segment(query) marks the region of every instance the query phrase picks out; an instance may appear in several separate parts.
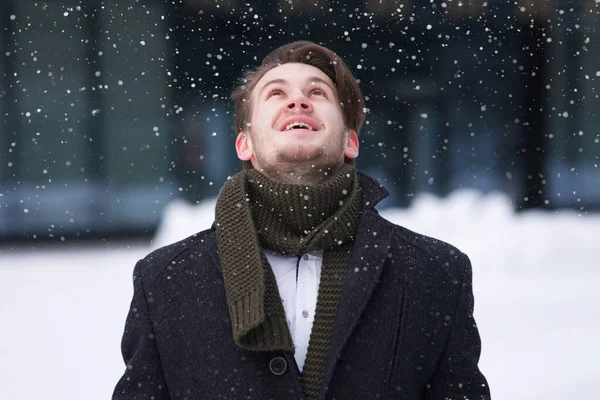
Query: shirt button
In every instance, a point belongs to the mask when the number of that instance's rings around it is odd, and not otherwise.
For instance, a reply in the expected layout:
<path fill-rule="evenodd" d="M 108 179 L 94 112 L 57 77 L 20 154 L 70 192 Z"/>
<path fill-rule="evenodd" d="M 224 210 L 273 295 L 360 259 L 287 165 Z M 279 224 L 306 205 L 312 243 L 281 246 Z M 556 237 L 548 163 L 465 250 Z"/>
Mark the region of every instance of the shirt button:
<path fill-rule="evenodd" d="M 305 318 L 308 318 L 309 314 L 307 310 L 303 310 L 302 312 L 302 316 Z"/>
<path fill-rule="evenodd" d="M 309 258 L 309 257 L 306 253 L 304 256 L 303 254 L 303 259 L 306 260 L 310 259 Z"/>

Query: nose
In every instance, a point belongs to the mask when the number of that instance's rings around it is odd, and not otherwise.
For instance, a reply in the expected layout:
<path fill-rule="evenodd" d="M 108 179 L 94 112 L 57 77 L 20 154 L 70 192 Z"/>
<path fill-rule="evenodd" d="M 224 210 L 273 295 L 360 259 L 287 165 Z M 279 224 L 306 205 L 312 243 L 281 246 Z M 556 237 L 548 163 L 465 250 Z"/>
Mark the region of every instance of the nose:
<path fill-rule="evenodd" d="M 290 99 L 286 106 L 287 106 L 288 109 L 292 110 L 297 108 L 302 110 L 305 111 L 312 111 L 312 105 L 308 99 L 303 95 L 298 95 Z"/>

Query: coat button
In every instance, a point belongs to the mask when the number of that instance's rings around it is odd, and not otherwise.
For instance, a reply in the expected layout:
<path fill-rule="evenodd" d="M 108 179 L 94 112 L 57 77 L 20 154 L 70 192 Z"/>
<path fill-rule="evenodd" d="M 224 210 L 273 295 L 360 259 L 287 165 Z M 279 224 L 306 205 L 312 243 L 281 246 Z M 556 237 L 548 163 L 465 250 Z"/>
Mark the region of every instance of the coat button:
<path fill-rule="evenodd" d="M 286 372 L 287 368 L 287 361 L 282 357 L 274 357 L 274 358 L 270 360 L 269 367 L 271 372 L 275 375 L 282 375 Z"/>

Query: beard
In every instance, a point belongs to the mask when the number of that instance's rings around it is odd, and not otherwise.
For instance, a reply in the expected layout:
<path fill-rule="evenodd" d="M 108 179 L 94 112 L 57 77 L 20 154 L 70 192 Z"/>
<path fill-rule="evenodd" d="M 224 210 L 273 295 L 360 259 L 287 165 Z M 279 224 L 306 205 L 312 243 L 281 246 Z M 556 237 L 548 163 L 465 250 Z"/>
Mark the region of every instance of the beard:
<path fill-rule="evenodd" d="M 255 156 L 264 174 L 275 179 L 277 176 L 281 177 L 282 173 L 286 176 L 285 180 L 292 179 L 289 183 L 293 183 L 294 177 L 305 175 L 310 175 L 324 177 L 330 176 L 343 164 L 345 159 L 343 153 L 343 142 L 330 144 L 326 147 L 317 144 L 309 143 L 298 143 L 288 144 L 275 149 L 272 148 L 270 154 L 265 154 L 256 148 Z"/>
<path fill-rule="evenodd" d="M 343 147 L 341 143 L 329 144 L 323 145 L 308 143 L 296 143 L 287 145 L 277 149 L 273 153 L 273 160 L 276 160 L 276 164 L 288 165 L 301 164 L 307 164 L 314 165 L 314 168 L 325 169 L 338 166 L 343 160 Z"/>
<path fill-rule="evenodd" d="M 314 145 L 297 144 L 293 145 L 289 145 L 281 149 L 276 152 L 276 159 L 280 162 L 286 163 L 303 162 L 313 162 L 326 157 L 325 148 Z"/>

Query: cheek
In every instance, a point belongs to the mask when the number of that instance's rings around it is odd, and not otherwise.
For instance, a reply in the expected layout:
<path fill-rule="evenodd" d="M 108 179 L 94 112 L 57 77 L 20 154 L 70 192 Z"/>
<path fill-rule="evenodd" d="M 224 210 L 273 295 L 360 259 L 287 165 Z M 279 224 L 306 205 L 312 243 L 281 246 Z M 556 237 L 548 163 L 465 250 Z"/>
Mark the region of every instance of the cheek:
<path fill-rule="evenodd" d="M 270 126 L 269 122 L 271 118 L 269 112 L 268 114 L 268 110 L 260 109 L 254 113 L 252 120 L 252 126 L 253 126 L 261 131 L 265 130 L 266 129 Z"/>
<path fill-rule="evenodd" d="M 332 104 L 330 110 L 328 110 L 329 115 L 331 115 L 333 120 L 336 127 L 336 128 L 340 128 L 341 127 L 343 129 L 345 125 L 344 122 L 344 118 L 343 111 L 341 107 L 336 107 L 336 106 Z"/>
<path fill-rule="evenodd" d="M 332 125 L 332 127 L 336 132 L 345 131 L 346 127 L 345 126 L 343 115 L 340 115 L 338 114 L 334 121 L 334 122 Z M 339 113 L 341 114 L 341 110 Z"/>

